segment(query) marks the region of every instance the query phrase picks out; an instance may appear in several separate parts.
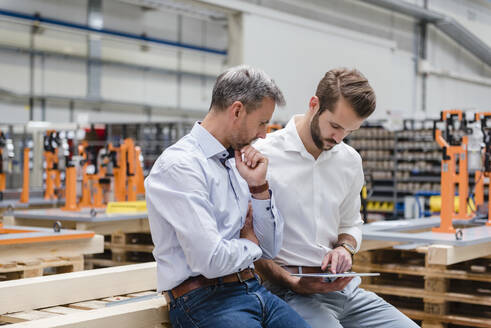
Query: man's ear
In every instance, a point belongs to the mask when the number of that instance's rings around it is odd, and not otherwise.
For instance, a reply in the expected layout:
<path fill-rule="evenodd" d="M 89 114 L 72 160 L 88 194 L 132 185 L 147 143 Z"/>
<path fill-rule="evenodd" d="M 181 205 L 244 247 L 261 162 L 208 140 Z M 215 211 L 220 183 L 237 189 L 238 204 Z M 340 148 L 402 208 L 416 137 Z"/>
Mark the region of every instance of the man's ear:
<path fill-rule="evenodd" d="M 230 105 L 228 109 L 230 117 L 234 120 L 238 119 L 244 114 L 245 110 L 245 106 L 240 101 L 236 101 Z"/>
<path fill-rule="evenodd" d="M 314 112 L 315 112 L 319 109 L 320 105 L 319 102 L 319 98 L 316 96 L 312 96 L 309 102 L 309 109 Z"/>
<path fill-rule="evenodd" d="M 312 98 L 310 98 L 309 105 L 309 110 L 310 114 L 314 115 L 319 109 L 320 108 L 319 97 L 315 96 L 312 96 Z"/>

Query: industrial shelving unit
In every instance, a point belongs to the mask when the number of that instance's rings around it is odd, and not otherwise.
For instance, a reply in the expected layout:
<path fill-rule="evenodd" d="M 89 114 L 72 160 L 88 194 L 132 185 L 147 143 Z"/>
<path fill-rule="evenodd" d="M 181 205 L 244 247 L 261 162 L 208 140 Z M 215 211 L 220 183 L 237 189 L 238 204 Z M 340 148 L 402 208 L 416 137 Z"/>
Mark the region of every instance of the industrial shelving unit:
<path fill-rule="evenodd" d="M 113 142 L 123 139 L 128 136 L 138 136 L 135 140 L 135 145 L 141 146 L 144 166 L 144 176 L 148 175 L 153 164 L 164 150 L 179 140 L 180 138 L 189 133 L 193 126 L 193 122 L 189 121 L 173 121 L 169 122 L 127 123 L 116 124 L 112 123 L 106 124 L 107 136 L 107 140 Z"/>
<path fill-rule="evenodd" d="M 367 211 L 369 218 L 374 216 L 386 219 L 390 219 L 397 216 L 397 208 L 393 205 L 397 203 L 397 197 L 394 178 L 395 174 L 395 136 L 394 132 L 387 130 L 380 124 L 364 124 L 362 128 L 354 132 L 347 138 L 347 142 L 359 152 L 363 160 L 363 167 L 365 175 L 367 188 L 369 192 L 367 203 Z"/>
<path fill-rule="evenodd" d="M 384 219 L 394 219 L 404 217 L 404 205 L 405 197 L 417 194 L 433 194 L 440 191 L 440 170 L 441 150 L 433 138 L 432 120 L 404 120 L 403 130 L 393 131 L 386 130 L 381 124 L 367 124 L 347 138 L 347 142 L 359 152 L 363 159 L 363 166 L 369 192 L 367 210 L 370 216 L 380 216 Z"/>

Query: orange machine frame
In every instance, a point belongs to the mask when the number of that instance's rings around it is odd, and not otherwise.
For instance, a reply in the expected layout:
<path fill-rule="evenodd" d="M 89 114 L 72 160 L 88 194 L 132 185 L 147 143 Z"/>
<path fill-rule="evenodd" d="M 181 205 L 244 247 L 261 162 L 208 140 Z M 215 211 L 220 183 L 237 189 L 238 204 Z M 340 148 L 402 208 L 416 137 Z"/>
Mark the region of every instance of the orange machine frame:
<path fill-rule="evenodd" d="M 122 144 L 118 147 L 114 147 L 111 143 L 108 146 L 108 151 L 116 152 L 117 162 L 113 169 L 114 179 L 114 195 L 116 201 L 137 201 L 137 194 L 144 194 L 143 175 L 143 171 L 139 159 L 141 152 L 141 148 L 136 146 L 131 138 L 126 138 Z"/>
<path fill-rule="evenodd" d="M 28 203 L 29 201 L 29 181 L 30 177 L 29 158 L 30 150 L 27 146 L 23 151 L 23 180 L 22 189 L 20 197 L 20 203 Z"/>
<path fill-rule="evenodd" d="M 475 175 L 475 205 L 477 210 L 477 206 L 484 204 L 484 177 L 491 177 L 491 171 L 486 171 L 485 167 L 484 170 L 476 170 Z M 491 196 L 489 193 L 489 184 L 488 187 L 488 219 L 486 225 L 491 226 Z M 476 121 L 482 121 L 485 117 L 491 118 L 491 112 L 483 112 L 479 113 L 476 113 L 475 116 Z"/>
<path fill-rule="evenodd" d="M 280 124 L 269 124 L 267 127 L 267 133 L 270 133 L 275 131 L 278 130 L 282 129 L 284 127 Z"/>
<path fill-rule="evenodd" d="M 435 140 L 443 149 L 443 156 L 441 166 L 441 217 L 440 226 L 432 229 L 433 232 L 448 233 L 456 233 L 452 223 L 452 219 L 469 219 L 472 217 L 467 214 L 468 183 L 467 156 L 468 137 L 463 135 L 461 145 L 449 145 L 442 135 L 441 131 L 435 128 Z M 441 121 L 445 121 L 449 116 L 456 115 L 461 123 L 463 120 L 463 112 L 460 110 L 447 110 L 441 112 Z M 454 205 L 455 185 L 458 184 L 459 196 L 459 207 L 457 214 L 454 210 Z M 459 159 L 459 173 L 456 173 L 456 160 Z"/>
<path fill-rule="evenodd" d="M 96 174 L 87 174 L 87 168 L 89 164 L 87 150 L 88 144 L 85 140 L 78 147 L 79 155 L 83 157 L 84 163 L 82 167 L 82 195 L 79 204 L 80 207 L 101 208 L 105 207 L 103 200 L 103 193 L 102 188 L 99 183 L 100 178 L 104 177 L 104 170 L 101 174 L 101 167 L 100 163 Z M 90 185 L 92 180 L 92 186 L 95 191 L 92 196 L 92 190 Z"/>
<path fill-rule="evenodd" d="M 122 144 L 118 147 L 114 147 L 110 142 L 108 146 L 108 152 L 116 152 L 116 164 L 113 169 L 114 181 L 114 196 L 116 201 L 126 201 L 126 184 L 127 162 L 127 148 L 126 144 Z"/>
<path fill-rule="evenodd" d="M 58 161 L 59 163 L 58 155 L 59 150 L 57 146 L 53 151 L 45 150 L 44 153 L 46 164 L 46 188 L 44 198 L 50 200 L 54 200 L 58 198 L 56 194 L 56 189 L 59 189 L 61 186 L 61 177 L 60 172 L 58 168 Z M 57 132 L 54 130 L 48 130 L 46 133 L 46 137 L 50 137 Z"/>

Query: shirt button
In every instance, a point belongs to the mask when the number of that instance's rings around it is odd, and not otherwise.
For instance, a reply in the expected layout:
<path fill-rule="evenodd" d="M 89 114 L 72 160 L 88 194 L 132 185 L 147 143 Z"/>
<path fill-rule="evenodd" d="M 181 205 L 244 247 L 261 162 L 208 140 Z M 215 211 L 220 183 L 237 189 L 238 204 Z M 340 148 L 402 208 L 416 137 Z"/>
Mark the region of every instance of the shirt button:
<path fill-rule="evenodd" d="M 270 207 L 266 207 L 266 209 L 268 212 L 271 208 Z"/>

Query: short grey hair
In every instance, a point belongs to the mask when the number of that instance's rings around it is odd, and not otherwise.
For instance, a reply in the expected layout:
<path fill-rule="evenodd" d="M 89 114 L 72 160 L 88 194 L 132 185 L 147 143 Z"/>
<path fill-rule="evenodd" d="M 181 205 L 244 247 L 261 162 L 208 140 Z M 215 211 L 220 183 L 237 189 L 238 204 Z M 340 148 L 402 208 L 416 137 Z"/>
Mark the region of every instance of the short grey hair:
<path fill-rule="evenodd" d="M 241 65 L 228 69 L 219 75 L 213 89 L 210 111 L 213 108 L 220 111 L 225 109 L 236 101 L 240 101 L 245 107 L 247 112 L 251 112 L 259 107 L 265 97 L 271 98 L 278 106 L 285 106 L 285 100 L 281 91 L 272 78 L 267 75 L 264 71 L 245 65 Z"/>

